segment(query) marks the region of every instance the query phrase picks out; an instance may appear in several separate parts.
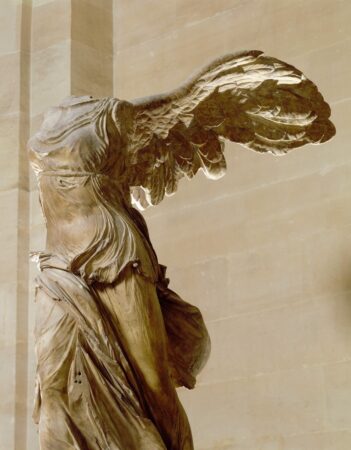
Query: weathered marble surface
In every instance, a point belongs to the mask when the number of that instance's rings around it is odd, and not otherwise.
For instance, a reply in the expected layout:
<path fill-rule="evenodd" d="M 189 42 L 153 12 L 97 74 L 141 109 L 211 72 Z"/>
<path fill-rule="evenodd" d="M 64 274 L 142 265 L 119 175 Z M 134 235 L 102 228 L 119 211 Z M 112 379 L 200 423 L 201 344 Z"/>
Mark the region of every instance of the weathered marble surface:
<path fill-rule="evenodd" d="M 142 208 L 160 203 L 165 195 L 175 193 L 181 177 L 191 178 L 201 169 L 207 177 L 217 179 L 224 174 L 223 138 L 258 152 L 280 154 L 309 143 L 319 144 L 330 139 L 336 133 L 333 124 L 329 121 L 330 109 L 313 83 L 294 67 L 255 50 L 224 56 L 201 70 L 179 88 L 172 92 L 129 102 L 111 98 L 71 97 L 47 112 L 40 130 L 29 142 L 30 159 L 38 179 L 41 202 L 47 228 L 46 250 L 37 254 L 41 274 L 38 279 L 36 341 L 38 361 L 38 387 L 35 417 L 39 424 L 41 448 L 48 449 L 64 445 L 82 449 L 121 448 L 153 450 L 160 448 L 188 450 L 193 448 L 189 424 L 175 392 L 177 386 L 194 387 L 196 375 L 206 362 L 209 351 L 209 340 L 200 312 L 169 290 L 163 266 L 159 265 L 148 236 L 146 224 L 131 202 Z"/>

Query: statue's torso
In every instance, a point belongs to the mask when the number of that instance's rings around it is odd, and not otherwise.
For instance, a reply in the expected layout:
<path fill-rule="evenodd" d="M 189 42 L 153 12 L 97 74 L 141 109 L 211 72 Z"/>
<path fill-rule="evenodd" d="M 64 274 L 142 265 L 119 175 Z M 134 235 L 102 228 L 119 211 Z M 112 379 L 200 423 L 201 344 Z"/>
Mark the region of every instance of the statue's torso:
<path fill-rule="evenodd" d="M 148 276 L 155 279 L 157 275 L 157 261 L 147 238 L 135 222 L 129 198 L 129 189 L 127 185 L 123 142 L 112 119 L 112 109 L 116 107 L 116 99 L 105 99 L 100 101 L 87 101 L 69 106 L 59 107 L 49 112 L 40 132 L 29 142 L 31 162 L 38 176 L 41 204 L 47 227 L 47 253 L 58 255 L 66 261 L 69 268 L 89 281 L 112 282 L 129 263 L 140 264 L 140 269 Z"/>

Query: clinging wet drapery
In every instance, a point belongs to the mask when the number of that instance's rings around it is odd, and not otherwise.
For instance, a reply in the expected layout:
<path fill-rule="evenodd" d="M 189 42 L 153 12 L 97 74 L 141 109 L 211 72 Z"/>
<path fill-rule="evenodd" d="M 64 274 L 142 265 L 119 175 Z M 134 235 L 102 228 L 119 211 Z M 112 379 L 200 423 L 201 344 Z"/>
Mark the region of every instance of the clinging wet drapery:
<path fill-rule="evenodd" d="M 165 196 L 175 193 L 180 178 L 194 176 L 200 169 L 210 178 L 222 177 L 225 169 L 224 140 L 228 139 L 255 151 L 281 154 L 308 143 L 321 143 L 331 138 L 336 131 L 329 120 L 330 110 L 315 85 L 294 67 L 256 51 L 248 51 L 221 57 L 201 70 L 179 88 L 169 93 L 129 102 L 113 98 L 71 97 L 47 112 L 40 130 L 28 143 L 30 160 L 38 179 L 40 200 L 47 227 L 46 249 L 33 255 L 40 268 L 36 293 L 37 315 L 36 323 L 37 389 L 34 417 L 39 426 L 41 450 L 194 450 L 187 417 L 177 397 L 176 387 L 194 388 L 198 373 L 209 358 L 210 341 L 200 310 L 186 302 L 170 289 L 164 266 L 160 265 L 151 243 L 144 219 L 133 205 L 143 208 L 160 203 Z"/>

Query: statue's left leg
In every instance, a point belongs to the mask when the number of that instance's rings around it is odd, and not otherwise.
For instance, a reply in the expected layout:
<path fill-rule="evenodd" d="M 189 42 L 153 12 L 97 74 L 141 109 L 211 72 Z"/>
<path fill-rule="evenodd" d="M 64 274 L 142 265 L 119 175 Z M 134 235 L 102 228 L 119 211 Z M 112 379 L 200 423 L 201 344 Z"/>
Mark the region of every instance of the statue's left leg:
<path fill-rule="evenodd" d="M 106 286 L 97 289 L 97 293 L 101 300 L 107 313 L 117 328 L 126 354 L 137 375 L 139 386 L 151 418 L 163 438 L 168 450 L 193 450 L 193 446 L 190 427 L 185 413 L 179 401 L 174 384 L 170 376 L 170 372 L 166 346 L 166 335 L 161 311 L 155 285 L 130 270 L 122 281 L 115 286 Z"/>
<path fill-rule="evenodd" d="M 39 426 L 40 450 L 66 449 L 67 450 L 86 449 L 90 448 L 83 436 L 71 417 L 68 405 L 67 385 L 72 361 L 74 357 L 76 336 L 78 330 L 74 320 L 62 307 L 62 301 L 54 301 L 46 292 L 39 288 L 36 293 L 36 324 L 35 328 L 36 348 L 38 363 L 37 373 L 39 388 L 39 406 L 36 419 Z"/>

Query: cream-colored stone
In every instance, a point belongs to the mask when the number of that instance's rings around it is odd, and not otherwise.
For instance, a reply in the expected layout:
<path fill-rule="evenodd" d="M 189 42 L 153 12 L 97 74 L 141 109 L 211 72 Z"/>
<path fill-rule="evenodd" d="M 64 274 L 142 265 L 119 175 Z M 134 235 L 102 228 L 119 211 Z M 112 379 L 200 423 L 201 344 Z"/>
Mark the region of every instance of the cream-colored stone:
<path fill-rule="evenodd" d="M 351 50 L 351 37 L 333 45 L 323 47 L 311 52 L 307 55 L 298 56 L 291 59 L 291 63 L 300 66 L 303 61 L 304 67 L 304 73 L 310 78 L 315 80 L 322 92 L 328 92 L 328 101 L 332 103 L 350 99 L 351 95 L 351 89 L 345 82 L 350 76 L 351 70 L 348 56 Z M 323 70 L 319 69 L 323 66 Z"/>
<path fill-rule="evenodd" d="M 31 0 L 32 2 L 32 4 L 33 8 L 43 5 L 48 4 L 46 3 L 50 3 L 54 0 Z"/>
<path fill-rule="evenodd" d="M 71 0 L 72 8 L 72 20 L 74 24 L 72 28 L 71 38 L 74 40 L 94 49 L 100 54 L 106 54 L 106 56 L 111 56 L 113 48 L 112 30 L 113 20 L 113 16 L 111 13 L 112 4 L 112 0 L 105 0 L 102 2 L 82 0 Z M 73 59 L 73 64 L 78 62 Z M 111 4 L 110 8 L 107 7 L 109 3 Z M 104 70 L 108 70 L 107 66 Z"/>
<path fill-rule="evenodd" d="M 2 303 L 0 323 L 1 323 L 0 344 L 1 352 L 5 352 L 7 358 L 3 357 L 3 362 L 8 359 L 12 360 L 16 357 L 14 352 L 10 357 L 9 352 L 13 352 L 13 347 L 15 346 L 16 336 L 15 323 L 16 325 L 16 310 L 12 306 L 16 303 L 17 285 L 16 281 L 9 282 L 1 281 L 0 286 L 1 299 Z M 2 380 L 8 378 L 9 382 L 9 374 L 14 369 L 9 360 L 8 366 L 8 370 L 1 371 Z M 6 384 L 1 383 L 1 390 L 6 390 Z M 12 381 L 13 374 L 10 379 Z"/>
<path fill-rule="evenodd" d="M 30 127 L 30 135 L 34 134 L 38 131 L 41 124 L 43 120 L 43 113 L 40 114 L 36 116 L 32 117 L 31 116 Z M 37 191 L 38 190 L 37 181 L 34 171 L 30 170 L 29 173 L 29 190 L 31 191 L 35 190 Z"/>
<path fill-rule="evenodd" d="M 71 89 L 72 95 L 92 95 L 97 98 L 108 96 L 112 94 L 113 89 L 112 85 L 113 81 L 112 70 L 112 60 L 111 56 L 101 52 L 77 41 L 73 41 L 71 51 L 72 56 L 71 79 Z"/>
<path fill-rule="evenodd" d="M 1 246 L 2 250 L 0 253 L 0 264 L 1 268 L 0 275 L 0 283 L 7 283 L 11 282 L 16 283 L 17 279 L 17 244 L 18 222 L 18 213 L 17 209 L 18 203 L 18 189 L 12 189 L 14 190 L 0 192 L 0 212 Z"/>
<path fill-rule="evenodd" d="M 83 9 L 86 5 L 102 9 L 106 11 L 108 11 L 111 16 L 113 15 L 114 1 L 115 0 L 81 0 L 81 3 Z M 110 36 L 110 40 L 112 37 L 114 36 Z M 80 0 L 75 0 L 79 2 Z"/>
<path fill-rule="evenodd" d="M 19 157 L 20 133 L 20 118 L 18 112 L 10 115 L 0 116 L 0 146 L 1 150 L 0 169 L 1 174 L 0 183 L 0 191 L 17 187 L 18 179 Z"/>
<path fill-rule="evenodd" d="M 123 44 L 120 48 L 117 43 L 139 30 L 144 30 L 143 26 L 125 30 L 122 20 L 118 18 L 126 8 L 127 17 L 131 17 L 135 7 L 135 3 L 121 2 L 116 21 L 121 24 L 117 32 L 123 36 L 116 40 L 117 46 L 115 78 L 117 95 L 129 98 L 140 97 L 156 90 L 163 91 L 180 82 L 189 72 L 215 55 L 247 48 L 259 48 L 279 57 L 286 57 L 291 54 L 291 62 L 302 68 L 313 79 L 319 82 L 322 73 L 331 79 L 336 89 L 342 84 L 334 81 L 336 72 L 342 75 L 347 68 L 348 41 L 341 42 L 350 37 L 347 16 L 344 12 L 346 2 L 342 1 L 333 3 L 324 0 L 320 2 L 313 1 L 297 7 L 295 2 L 257 2 L 254 9 L 250 3 L 233 1 L 233 8 L 224 11 L 212 3 L 212 9 L 223 13 L 214 14 L 210 19 L 197 22 L 188 26 L 183 17 L 183 24 L 161 38 L 150 40 L 134 36 L 133 47 L 123 50 Z M 164 26 L 169 28 L 167 20 L 159 21 L 152 27 L 145 26 L 151 33 L 157 28 Z M 301 19 L 301 15 L 309 15 L 317 15 L 316 19 L 307 23 Z M 237 22 L 238 15 L 252 17 L 250 21 Z M 297 57 L 302 53 L 315 51 L 316 55 Z M 324 22 L 339 24 L 335 33 L 335 27 L 326 26 Z M 323 50 L 323 46 L 338 42 L 333 48 Z M 318 68 L 316 72 L 307 72 L 311 66 Z M 134 14 L 133 20 L 138 20 L 138 15 Z M 325 65 L 326 71 L 318 70 Z M 291 38 L 299 34 L 300 39 Z M 318 57 L 318 63 L 311 62 Z M 333 57 L 336 63 L 330 64 Z M 329 76 L 332 69 L 334 77 Z M 133 72 L 133 78 L 127 75 Z M 341 52 L 341 58 L 336 55 Z M 206 45 L 200 44 L 205 41 Z"/>
<path fill-rule="evenodd" d="M 223 29 L 227 29 L 231 34 L 234 29 L 230 25 L 233 21 L 233 12 L 231 11 L 227 14 L 216 17 L 210 27 L 208 23 L 201 22 L 196 29 L 190 28 L 184 28 L 180 34 L 173 33 L 168 35 L 163 39 L 144 41 L 138 45 L 118 51 L 116 55 L 115 67 L 116 95 L 128 99 L 158 93 L 172 89 L 182 82 L 196 69 L 214 58 L 229 52 L 234 52 L 242 48 L 237 46 L 233 49 L 233 42 L 223 33 Z M 249 45 L 245 48 L 254 48 Z M 206 40 L 206 45 L 201 44 Z M 128 76 L 133 72 L 133 77 Z"/>
<path fill-rule="evenodd" d="M 42 124 L 43 118 L 43 113 L 41 113 L 39 114 L 31 117 L 30 130 L 30 134 L 32 135 L 36 133 L 39 129 L 40 125 Z"/>
<path fill-rule="evenodd" d="M 0 71 L 1 75 L 0 94 L 0 116 L 20 111 L 20 95 L 18 87 L 20 78 L 20 53 L 16 52 L 0 56 Z"/>
<path fill-rule="evenodd" d="M 293 435 L 284 435 L 281 433 L 267 433 L 261 437 L 257 438 L 250 436 L 237 436 L 233 439 L 228 439 L 218 440 L 215 445 L 199 447 L 198 450 L 251 450 L 255 449 L 264 450 L 309 450 L 313 449 L 324 450 L 349 450 L 350 447 L 351 433 L 347 431 L 325 432 L 305 433 L 300 433 Z"/>
<path fill-rule="evenodd" d="M 34 117 L 43 113 L 46 109 L 55 104 L 60 103 L 62 99 L 70 95 L 70 70 L 71 68 L 70 41 L 67 40 L 40 51 L 35 52 L 32 56 L 31 73 L 32 80 L 31 99 L 31 116 Z"/>
<path fill-rule="evenodd" d="M 32 191 L 36 189 L 36 185 L 37 183 L 35 174 L 31 171 L 28 173 L 30 174 L 29 177 L 29 181 L 30 191 Z"/>
<path fill-rule="evenodd" d="M 286 241 L 288 237 L 295 239 L 310 235 L 319 230 L 326 230 L 350 223 L 348 210 L 342 207 L 349 188 L 348 165 L 335 168 L 324 174 L 315 174 L 279 183 L 266 184 L 259 189 L 254 189 L 242 194 L 223 196 L 207 202 L 184 205 L 182 209 L 172 208 L 173 198 L 169 199 L 169 207 L 159 206 L 160 213 L 150 214 L 147 218 L 150 225 L 151 236 L 155 238 L 155 244 L 161 251 L 162 258 L 179 245 L 179 241 L 187 242 L 186 252 L 174 252 L 173 265 L 187 265 L 187 258 L 191 255 L 198 261 L 211 258 L 215 255 L 225 255 L 276 242 Z M 196 230 L 196 240 L 188 230 Z M 184 197 L 184 203 L 190 199 Z"/>
<path fill-rule="evenodd" d="M 157 0 L 145 0 L 141 2 L 137 0 L 131 0 L 129 1 L 115 1 L 114 27 L 115 31 L 115 46 L 116 50 L 124 49 L 162 36 L 170 34 L 175 31 L 178 24 L 176 20 L 176 0 L 169 0 L 166 2 L 161 2 Z M 127 28 L 124 24 L 128 24 Z"/>
<path fill-rule="evenodd" d="M 349 263 L 349 253 L 351 249 L 351 242 L 347 235 L 351 227 L 343 228 L 337 227 L 337 221 L 350 223 L 350 218 L 343 215 L 337 216 L 338 211 L 336 207 L 329 213 L 335 222 L 331 220 L 329 226 L 317 233 L 307 233 L 303 235 L 304 216 L 302 213 L 299 219 L 301 223 L 301 235 L 284 239 L 280 241 L 241 252 L 230 257 L 229 262 L 229 285 L 232 296 L 231 304 L 227 305 L 227 312 L 237 313 L 250 312 L 262 309 L 266 309 L 291 302 L 295 299 L 307 298 L 318 295 L 332 294 L 336 295 L 345 292 L 349 289 L 349 276 L 347 268 Z M 345 201 L 341 200 L 339 210 L 344 211 L 342 207 Z M 259 290 L 255 287 L 259 284 L 263 287 Z M 300 227 L 299 223 L 295 221 L 296 228 Z M 324 209 L 328 211 L 328 207 L 324 205 Z M 328 240 L 324 239 L 327 234 Z M 245 244 L 249 246 L 249 241 Z M 269 284 L 265 280 L 269 279 Z"/>
<path fill-rule="evenodd" d="M 129 99 L 172 89 L 183 81 L 196 69 L 214 58 L 227 53 L 249 48 L 255 48 L 250 43 L 250 33 L 246 34 L 247 38 L 245 48 L 235 43 L 236 27 L 232 26 L 236 14 L 231 10 L 226 14 L 221 14 L 213 18 L 210 22 L 202 21 L 193 27 L 184 27 L 178 32 L 168 34 L 162 39 L 142 41 L 137 45 L 116 52 L 116 67 L 115 74 L 117 95 Z M 223 29 L 227 29 L 227 33 L 223 34 Z M 128 76 L 133 72 L 133 77 Z M 206 45 L 201 44 L 206 41 Z"/>
<path fill-rule="evenodd" d="M 170 37 L 176 39 L 178 45 L 185 39 L 189 38 L 189 31 L 194 38 L 208 37 L 208 33 L 214 33 L 216 28 L 222 28 L 221 36 L 224 44 L 222 51 L 234 51 L 247 48 L 251 42 L 251 48 L 256 48 L 278 52 L 281 57 L 303 51 L 314 49 L 319 41 L 319 46 L 344 39 L 350 36 L 344 12 L 344 2 L 338 2 L 332 6 L 327 0 L 320 1 L 317 9 L 317 2 L 313 1 L 303 7 L 300 1 L 298 7 L 296 2 L 278 2 L 274 0 L 263 2 L 256 2 L 254 8 L 251 3 L 234 0 L 222 0 L 218 2 L 177 0 L 168 2 L 167 6 L 161 5 L 156 1 L 151 1 L 141 4 L 135 1 L 131 2 L 127 1 L 117 2 L 115 10 L 116 46 L 117 51 L 143 43 L 149 40 L 166 40 Z M 338 24 L 338 33 L 333 32 L 333 27 L 328 34 L 323 22 L 329 20 Z M 303 14 L 317 15 L 316 20 L 309 23 L 300 19 Z M 245 21 L 236 21 L 237 16 L 247 16 L 250 20 Z M 135 26 L 122 28 L 124 22 Z M 303 39 L 296 39 L 297 32 L 303 35 Z M 320 30 L 323 30 L 323 42 L 321 43 Z M 218 37 L 216 33 L 213 40 L 218 42 Z M 163 20 L 156 20 L 161 14 Z M 189 39 L 190 47 L 193 41 Z M 205 47 L 208 49 L 209 41 Z M 279 53 L 283 50 L 284 54 Z"/>
<path fill-rule="evenodd" d="M 41 251 L 45 249 L 46 237 L 46 231 L 44 221 L 43 223 L 35 225 L 31 225 L 31 232 L 30 247 L 30 251 L 33 252 Z"/>
<path fill-rule="evenodd" d="M 240 2 L 233 0 L 219 2 L 201 2 L 200 8 L 195 1 L 189 2 L 179 0 L 178 14 L 180 14 L 179 29 L 184 26 L 184 18 L 188 27 L 192 28 L 195 35 L 202 24 L 196 21 L 208 19 L 204 21 L 210 29 L 216 21 L 221 20 L 220 16 L 227 17 L 231 22 L 231 27 L 226 30 L 225 34 L 230 42 L 230 36 L 235 36 L 231 43 L 235 45 L 237 49 L 246 48 L 250 42 L 252 47 L 264 50 L 265 52 L 274 54 L 278 57 L 288 57 L 306 53 L 320 48 L 327 47 L 334 43 L 350 38 L 350 30 L 348 24 L 348 15 L 344 13 L 347 1 L 343 0 L 331 3 L 327 0 L 313 0 L 308 2 L 296 1 L 279 2 L 275 0 L 270 0 L 263 2 L 257 1 L 254 6 L 249 2 Z M 237 21 L 236 17 L 247 17 L 246 21 Z M 195 23 L 190 20 L 196 9 Z M 315 20 L 304 20 L 305 17 L 313 17 Z M 188 9 L 189 16 L 182 13 Z"/>
<path fill-rule="evenodd" d="M 26 56 L 28 61 L 23 64 L 23 69 L 22 83 L 22 87 L 27 84 L 29 88 L 29 80 L 30 64 L 32 36 L 32 0 L 21 0 L 21 44 L 20 42 L 22 54 Z"/>
<path fill-rule="evenodd" d="M 351 425 L 351 418 L 349 413 L 351 406 L 351 362 L 349 361 L 324 367 L 325 379 L 326 400 L 327 416 L 327 428 L 331 430 L 344 429 L 350 430 Z"/>
<path fill-rule="evenodd" d="M 310 271 L 302 269 L 311 262 L 306 250 L 308 243 L 308 237 L 294 239 L 288 237 L 274 244 L 252 248 L 229 257 L 229 288 L 231 295 L 229 302 L 223 309 L 227 313 L 222 315 L 222 318 L 231 313 L 235 314 L 250 313 L 290 305 L 296 302 L 300 302 L 309 295 L 313 295 L 314 286 Z M 257 284 L 261 284 L 261 289 L 257 290 Z"/>
<path fill-rule="evenodd" d="M 70 38 L 71 20 L 71 0 L 54 0 L 56 1 L 45 2 L 41 3 L 35 7 L 33 7 L 32 16 L 32 51 L 35 52 L 39 50 L 43 50 Z"/>
<path fill-rule="evenodd" d="M 275 308 L 225 318 L 209 322 L 208 326 L 212 340 L 212 356 L 201 378 L 202 382 L 208 383 L 218 380 L 227 380 L 232 378 L 252 376 L 279 370 L 290 370 L 298 367 L 317 366 L 343 360 L 345 358 L 351 359 L 351 332 L 348 328 L 345 318 L 349 311 L 346 292 L 341 294 L 320 296 L 306 300 L 300 298 L 282 299 L 282 306 L 277 304 Z M 225 358 L 229 353 L 231 358 Z M 238 297 L 237 302 L 242 301 Z"/>
<path fill-rule="evenodd" d="M 278 372 L 250 378 L 234 380 L 223 383 L 200 385 L 193 391 L 181 391 L 181 400 L 184 404 L 192 424 L 195 444 L 195 448 L 242 450 L 241 446 L 236 444 L 248 437 L 252 440 L 253 446 L 246 449 L 260 448 L 265 436 L 277 436 L 321 432 L 324 426 L 325 414 L 323 392 L 323 377 L 322 370 L 317 368 Z"/>
<path fill-rule="evenodd" d="M 0 10 L 0 55 L 8 53 L 12 53 L 18 51 L 20 46 L 20 33 L 21 11 L 21 6 L 19 2 L 12 0 L 7 0 L 2 3 Z"/>
<path fill-rule="evenodd" d="M 0 347 L 1 360 L 7 363 L 2 365 L 1 376 L 1 383 L 0 394 L 2 399 L 0 407 L 0 448 L 7 449 L 15 448 L 14 435 L 10 432 L 13 430 L 15 411 L 15 400 L 14 396 L 15 388 L 15 381 L 14 383 L 15 376 L 14 363 L 15 345 L 7 348 Z"/>
<path fill-rule="evenodd" d="M 1 326 L 0 339 L 0 356 L 3 363 L 0 373 L 0 393 L 1 397 L 0 412 L 0 448 L 15 448 L 14 441 L 14 435 L 9 431 L 13 430 L 13 419 L 15 415 L 16 396 L 16 384 L 15 386 L 17 349 L 16 340 L 16 309 L 17 289 L 16 282 L 11 283 L 1 280 L 0 283 L 1 309 L 1 315 L 0 322 Z M 6 263 L 11 263 L 11 260 Z"/>
<path fill-rule="evenodd" d="M 170 287 L 180 294 L 183 298 L 195 305 L 199 306 L 204 317 L 205 321 L 220 317 L 224 317 L 228 310 L 227 306 L 230 300 L 231 295 L 228 286 L 229 279 L 228 274 L 229 267 L 227 258 L 216 258 L 196 264 L 189 260 L 189 266 L 174 268 L 171 261 L 172 255 L 170 253 L 170 266 L 167 273 L 171 281 Z"/>
<path fill-rule="evenodd" d="M 284 443 L 285 447 L 282 448 L 285 450 L 309 450 L 313 449 L 324 450 L 348 450 L 351 445 L 351 432 L 346 430 L 339 431 L 331 432 L 326 432 L 310 434 L 305 434 L 287 437 L 284 439 Z"/>
<path fill-rule="evenodd" d="M 238 10 L 243 3 L 241 0 L 217 0 L 214 2 L 211 0 L 194 0 L 190 1 L 186 0 L 175 0 L 176 16 L 176 24 L 178 28 L 195 26 L 200 21 L 212 18 L 221 14 L 228 14 L 229 10 L 234 9 Z"/>
<path fill-rule="evenodd" d="M 30 210 L 31 208 L 30 222 L 31 226 L 43 225 L 44 221 L 44 219 L 40 204 L 39 195 L 38 189 L 30 192 Z"/>
<path fill-rule="evenodd" d="M 248 26 L 255 28 L 250 30 L 250 35 L 255 37 L 255 47 L 263 50 L 268 53 L 274 53 L 278 58 L 284 55 L 287 59 L 301 54 L 303 59 L 308 60 L 310 52 L 327 47 L 351 37 L 348 22 L 348 15 L 345 9 L 349 7 L 346 0 L 339 0 L 332 3 L 328 0 L 313 0 L 306 2 L 300 0 L 280 2 L 276 0 L 269 0 L 264 2 L 257 1 L 254 9 L 249 2 L 243 2 L 236 10 L 237 15 L 244 16 L 252 18 Z M 240 32 L 240 41 L 245 38 L 247 21 L 241 21 L 238 25 Z M 328 64 L 327 60 L 321 62 L 320 69 Z M 306 20 L 307 16 L 314 19 Z M 325 72 L 321 69 L 318 73 Z"/>

